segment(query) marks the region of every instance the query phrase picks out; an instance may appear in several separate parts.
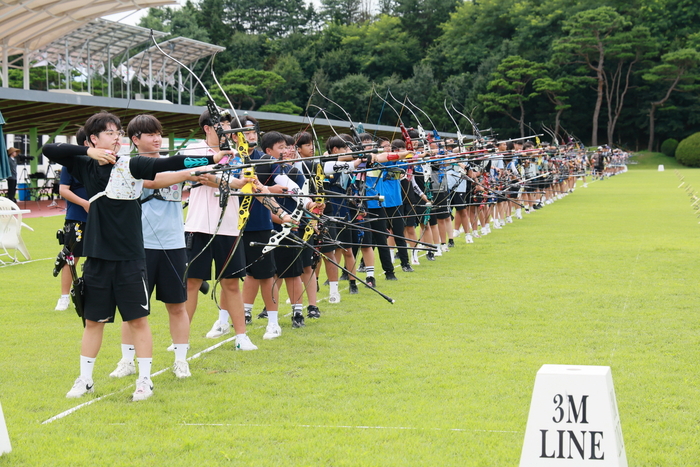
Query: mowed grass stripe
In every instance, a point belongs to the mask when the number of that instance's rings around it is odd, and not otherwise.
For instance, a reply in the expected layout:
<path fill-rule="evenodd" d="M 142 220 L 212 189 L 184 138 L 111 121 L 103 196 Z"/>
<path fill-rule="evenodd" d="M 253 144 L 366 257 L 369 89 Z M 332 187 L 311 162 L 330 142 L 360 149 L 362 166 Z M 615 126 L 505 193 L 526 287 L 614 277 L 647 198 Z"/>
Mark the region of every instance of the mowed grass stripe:
<path fill-rule="evenodd" d="M 399 282 L 387 282 L 378 274 L 379 287 L 398 302 L 392 306 L 362 287 L 358 296 L 344 294 L 341 305 L 322 305 L 323 318 L 295 331 L 285 320 L 282 339 L 263 342 L 264 323 L 255 319 L 249 335 L 261 350 L 240 354 L 227 345 L 192 362 L 193 378 L 179 382 L 169 372 L 156 378 L 155 396 L 144 404 L 128 403 L 129 391 L 99 402 L 45 427 L 40 422 L 76 404 L 63 398 L 76 375 L 81 328 L 74 314 L 52 312 L 59 284 L 50 275 L 51 261 L 0 269 L 4 282 L 13 292 L 3 306 L 3 329 L 0 395 L 15 451 L 0 459 L 0 465 L 51 465 L 165 463 L 169 465 L 219 465 L 228 461 L 240 465 L 518 465 L 535 372 L 545 363 L 611 365 L 630 465 L 692 465 L 698 457 L 696 418 L 697 319 L 694 286 L 699 279 L 695 262 L 699 227 L 688 198 L 671 166 L 661 173 L 640 164 L 624 175 L 597 182 L 470 245 L 456 238 L 457 247 L 433 263 L 423 259 L 415 274 L 399 274 Z M 119 358 L 118 326 L 109 326 L 95 372 L 97 397 L 120 389 L 132 381 L 110 381 L 107 376 Z M 30 219 L 37 232 L 24 234 L 34 257 L 51 257 L 57 248 L 53 236 L 58 220 Z M 169 342 L 164 308 L 158 303 L 151 314 L 155 344 L 154 369 L 169 365 L 173 356 L 164 351 Z M 214 305 L 204 300 L 192 326 L 192 354 L 212 344 L 203 337 L 215 318 Z M 686 179 L 700 183 L 699 171 L 683 169 Z M 349 429 L 345 427 L 406 427 L 401 430 Z"/>

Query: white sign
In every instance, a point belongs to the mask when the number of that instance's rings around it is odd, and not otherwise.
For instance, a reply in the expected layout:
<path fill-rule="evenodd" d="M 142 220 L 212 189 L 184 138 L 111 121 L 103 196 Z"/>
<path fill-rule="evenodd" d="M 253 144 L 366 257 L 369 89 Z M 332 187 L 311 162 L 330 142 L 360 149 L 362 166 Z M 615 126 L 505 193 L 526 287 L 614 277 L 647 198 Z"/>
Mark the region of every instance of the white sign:
<path fill-rule="evenodd" d="M 10 441 L 9 436 L 5 422 L 4 415 L 2 410 L 2 406 L 0 404 L 0 456 L 5 453 L 9 453 L 12 450 Z"/>
<path fill-rule="evenodd" d="M 519 467 L 560 466 L 602 466 L 628 467 L 610 367 L 598 366 L 543 365 L 537 373 Z"/>

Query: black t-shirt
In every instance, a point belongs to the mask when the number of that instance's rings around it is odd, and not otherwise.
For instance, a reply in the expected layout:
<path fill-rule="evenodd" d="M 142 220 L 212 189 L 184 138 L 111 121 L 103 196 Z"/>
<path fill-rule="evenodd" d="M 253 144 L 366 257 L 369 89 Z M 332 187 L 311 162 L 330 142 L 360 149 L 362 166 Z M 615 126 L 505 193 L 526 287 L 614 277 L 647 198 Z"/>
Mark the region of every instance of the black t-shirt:
<path fill-rule="evenodd" d="M 138 199 L 130 200 L 115 200 L 102 195 L 90 204 L 87 227 L 83 235 L 83 252 L 84 256 L 112 261 L 120 261 L 145 259 L 141 219 L 141 207 Z M 63 144 L 48 144 L 43 147 L 43 153 L 51 160 L 64 166 L 77 178 L 82 181 L 90 198 L 106 189 L 113 166 L 112 164 L 101 165 L 95 160 L 87 156 L 88 147 Z M 153 180 L 158 172 L 169 171 L 201 166 L 213 163 L 213 157 L 174 156 L 167 158 L 156 158 L 136 156 L 129 159 L 129 170 L 135 179 Z"/>

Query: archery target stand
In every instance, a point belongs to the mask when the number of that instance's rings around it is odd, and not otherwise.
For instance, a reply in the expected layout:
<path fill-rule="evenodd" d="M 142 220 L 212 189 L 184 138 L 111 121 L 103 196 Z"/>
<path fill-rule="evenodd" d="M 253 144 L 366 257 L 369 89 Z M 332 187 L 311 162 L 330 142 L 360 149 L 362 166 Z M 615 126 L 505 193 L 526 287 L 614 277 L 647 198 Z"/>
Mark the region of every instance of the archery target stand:
<path fill-rule="evenodd" d="M 663 172 L 665 170 L 664 165 L 658 165 L 658 170 L 659 172 Z"/>
<path fill-rule="evenodd" d="M 561 466 L 580 467 L 592 466 L 607 467 L 628 467 L 610 366 L 598 366 L 543 365 L 537 373 L 519 467 Z"/>
<path fill-rule="evenodd" d="M 10 441 L 1 404 L 0 406 L 0 455 L 1 457 L 4 453 L 8 453 L 12 450 Z"/>

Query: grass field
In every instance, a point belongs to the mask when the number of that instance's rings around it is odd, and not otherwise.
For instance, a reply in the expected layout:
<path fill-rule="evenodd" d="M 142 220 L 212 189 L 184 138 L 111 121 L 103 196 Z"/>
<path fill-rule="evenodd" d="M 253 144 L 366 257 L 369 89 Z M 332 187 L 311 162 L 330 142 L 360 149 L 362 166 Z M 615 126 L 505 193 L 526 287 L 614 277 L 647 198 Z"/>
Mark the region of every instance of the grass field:
<path fill-rule="evenodd" d="M 191 361 L 192 378 L 177 381 L 169 370 L 154 377 L 155 393 L 147 402 L 130 403 L 133 381 L 108 378 L 119 357 L 119 326 L 108 326 L 95 371 L 95 393 L 84 400 L 104 398 L 50 424 L 42 422 L 83 402 L 64 398 L 78 373 L 79 346 L 82 328 L 74 312 L 53 312 L 60 284 L 50 275 L 57 246 L 53 233 L 61 224 L 61 218 L 28 219 L 35 231 L 23 233 L 33 257 L 45 259 L 1 269 L 0 397 L 14 451 L 0 458 L 0 466 L 60 465 L 267 466 L 517 466 L 520 455 L 535 376 L 542 364 L 608 365 L 612 368 L 629 466 L 691 466 L 700 460 L 700 391 L 698 381 L 698 251 L 700 227 L 685 187 L 700 184 L 700 170 L 677 168 L 674 160 L 658 154 L 642 154 L 628 173 L 590 185 L 468 246 L 458 237 L 457 247 L 433 263 L 423 261 L 414 274 L 400 274 L 398 283 L 378 279 L 379 288 L 397 301 L 393 306 L 362 287 L 358 296 L 344 294 L 340 305 L 321 304 L 322 318 L 296 331 L 284 317 L 282 338 L 263 342 L 264 323 L 256 319 L 248 332 L 259 351 L 235 352 L 231 342 Z M 154 371 L 172 364 L 164 306 L 155 304 L 151 317 L 154 339 Z M 216 343 L 203 337 L 216 317 L 214 303 L 203 301 L 193 324 L 190 356 Z"/>

